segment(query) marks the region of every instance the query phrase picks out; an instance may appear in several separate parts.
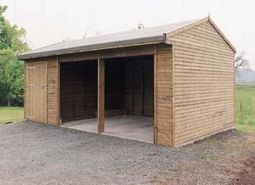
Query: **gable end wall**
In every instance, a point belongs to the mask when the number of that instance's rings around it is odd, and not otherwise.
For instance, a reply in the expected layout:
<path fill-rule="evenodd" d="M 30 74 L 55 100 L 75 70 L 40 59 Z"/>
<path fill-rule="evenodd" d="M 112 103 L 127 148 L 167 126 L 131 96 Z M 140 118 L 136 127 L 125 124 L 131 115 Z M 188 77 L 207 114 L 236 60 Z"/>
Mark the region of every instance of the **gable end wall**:
<path fill-rule="evenodd" d="M 202 138 L 234 127 L 234 52 L 221 36 L 214 28 L 210 22 L 205 22 L 179 33 L 172 37 L 168 38 L 173 46 L 173 92 L 174 106 L 173 110 L 175 127 L 174 130 L 174 140 L 175 146 L 186 144 Z"/>

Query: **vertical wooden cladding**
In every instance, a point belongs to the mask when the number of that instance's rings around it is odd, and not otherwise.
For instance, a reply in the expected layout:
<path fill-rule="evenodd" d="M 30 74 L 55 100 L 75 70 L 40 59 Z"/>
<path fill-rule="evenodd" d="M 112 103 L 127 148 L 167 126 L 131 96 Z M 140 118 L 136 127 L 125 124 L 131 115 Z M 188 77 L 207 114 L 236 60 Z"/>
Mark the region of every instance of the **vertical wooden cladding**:
<path fill-rule="evenodd" d="M 26 69 L 25 68 L 26 73 L 25 74 L 26 78 L 25 97 L 25 106 L 26 104 L 25 113 L 25 118 L 31 120 L 33 120 L 39 122 L 47 122 L 47 69 L 47 64 L 44 62 L 37 62 L 33 63 L 28 63 L 25 65 Z"/>
<path fill-rule="evenodd" d="M 60 116 L 63 123 L 69 121 L 85 119 L 94 118 L 96 117 L 95 113 L 97 112 L 97 61 L 83 61 L 81 62 L 68 62 L 60 64 L 60 103 Z"/>
<path fill-rule="evenodd" d="M 234 55 L 233 51 L 209 21 L 208 21 L 193 27 L 180 33 L 169 39 L 173 45 L 174 81 L 173 89 L 174 88 L 175 140 L 176 145 L 182 145 L 212 134 L 234 127 L 234 71 L 233 69 Z"/>
<path fill-rule="evenodd" d="M 155 95 L 155 110 L 154 108 L 155 114 L 155 143 L 158 144 L 168 146 L 173 146 L 172 140 L 173 134 L 173 125 L 172 100 L 173 96 L 172 89 L 172 48 L 168 47 L 157 47 L 155 51 L 154 74 L 155 87 L 154 91 Z"/>
<path fill-rule="evenodd" d="M 59 66 L 58 62 L 56 58 L 51 58 L 49 59 L 25 62 L 25 118 L 44 123 L 47 123 L 57 125 L 59 124 Z M 29 88 L 37 89 L 35 85 L 40 85 L 40 87 L 37 91 L 39 92 L 30 91 Z M 38 71 L 35 71 L 35 75 L 32 74 L 31 70 L 35 70 L 38 68 L 41 72 L 41 76 Z M 37 78 L 42 78 L 40 77 L 44 76 L 45 82 L 41 83 L 42 80 L 38 80 Z M 42 118 L 38 119 L 32 117 L 38 117 L 37 113 L 40 114 Z M 44 111 L 41 110 L 41 107 L 46 107 L 46 110 Z M 41 97 L 41 95 L 45 90 L 45 96 Z M 35 80 L 37 83 L 33 84 Z"/>
<path fill-rule="evenodd" d="M 128 114 L 134 115 L 145 116 L 149 116 L 153 117 L 153 105 L 154 107 L 153 98 L 153 56 L 144 56 L 142 57 L 137 57 L 129 59 L 128 59 L 121 64 L 125 69 L 125 74 L 124 72 L 125 80 L 125 108 Z"/>

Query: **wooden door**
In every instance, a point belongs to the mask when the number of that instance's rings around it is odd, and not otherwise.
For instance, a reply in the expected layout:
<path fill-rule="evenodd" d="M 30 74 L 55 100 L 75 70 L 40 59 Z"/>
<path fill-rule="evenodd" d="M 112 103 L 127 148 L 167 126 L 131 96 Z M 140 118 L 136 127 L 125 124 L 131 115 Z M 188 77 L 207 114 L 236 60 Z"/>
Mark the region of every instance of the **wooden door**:
<path fill-rule="evenodd" d="M 27 107 L 26 118 L 30 120 L 37 121 L 35 122 L 47 123 L 47 62 L 30 62 L 32 63 L 27 63 L 26 68 L 26 86 L 27 92 L 26 96 L 27 100 Z"/>

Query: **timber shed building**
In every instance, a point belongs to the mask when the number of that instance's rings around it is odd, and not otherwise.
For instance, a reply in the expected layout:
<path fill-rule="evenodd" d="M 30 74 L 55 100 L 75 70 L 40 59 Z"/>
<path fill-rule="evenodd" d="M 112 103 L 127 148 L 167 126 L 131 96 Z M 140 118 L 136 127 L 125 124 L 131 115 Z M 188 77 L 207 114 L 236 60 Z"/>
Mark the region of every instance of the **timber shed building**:
<path fill-rule="evenodd" d="M 207 18 L 154 27 L 135 30 L 63 42 L 48 46 L 21 54 L 18 58 L 25 61 L 25 119 L 43 123 L 107 134 L 127 138 L 146 141 L 157 144 L 174 147 L 190 143 L 208 136 L 234 127 L 234 61 L 235 49 L 211 19 Z"/>

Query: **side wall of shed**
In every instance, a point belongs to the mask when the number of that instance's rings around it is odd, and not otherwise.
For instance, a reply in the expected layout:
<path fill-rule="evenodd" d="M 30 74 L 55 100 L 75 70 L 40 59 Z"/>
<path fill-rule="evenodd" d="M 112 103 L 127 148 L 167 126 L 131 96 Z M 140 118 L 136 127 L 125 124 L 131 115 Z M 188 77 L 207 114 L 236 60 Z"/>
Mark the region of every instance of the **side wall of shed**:
<path fill-rule="evenodd" d="M 169 39 L 173 45 L 173 60 L 174 66 L 173 75 L 174 85 L 173 83 L 174 101 L 174 117 L 175 131 L 174 146 L 182 145 L 230 128 L 234 127 L 234 53 L 233 51 L 209 21 L 207 21 L 180 33 Z"/>
<path fill-rule="evenodd" d="M 47 101 L 46 108 L 47 106 L 45 122 L 46 123 L 54 125 L 59 125 L 60 112 L 59 111 L 59 64 L 58 60 L 55 56 L 54 58 L 50 58 L 33 60 L 29 60 L 25 62 L 25 66 L 24 70 L 25 76 L 24 100 L 24 118 L 27 119 L 27 112 L 29 107 L 33 109 L 37 109 L 37 107 L 33 107 L 33 105 L 28 105 L 27 97 L 28 97 L 27 85 L 29 82 L 28 83 L 27 72 L 27 68 L 31 65 L 29 64 L 34 63 L 36 66 L 36 62 L 46 62 L 47 70 L 47 74 L 45 78 L 46 78 L 47 84 L 45 84 L 47 88 L 46 99 Z M 36 104 L 36 106 L 41 106 L 37 104 Z M 40 98 L 42 97 L 37 97 Z"/>
<path fill-rule="evenodd" d="M 172 100 L 173 96 L 172 89 L 172 48 L 168 46 L 167 48 L 166 46 L 162 47 L 158 46 L 155 51 L 154 58 L 154 106 L 154 110 L 155 132 L 155 143 L 158 144 L 168 146 L 173 146 L 173 123 Z"/>

